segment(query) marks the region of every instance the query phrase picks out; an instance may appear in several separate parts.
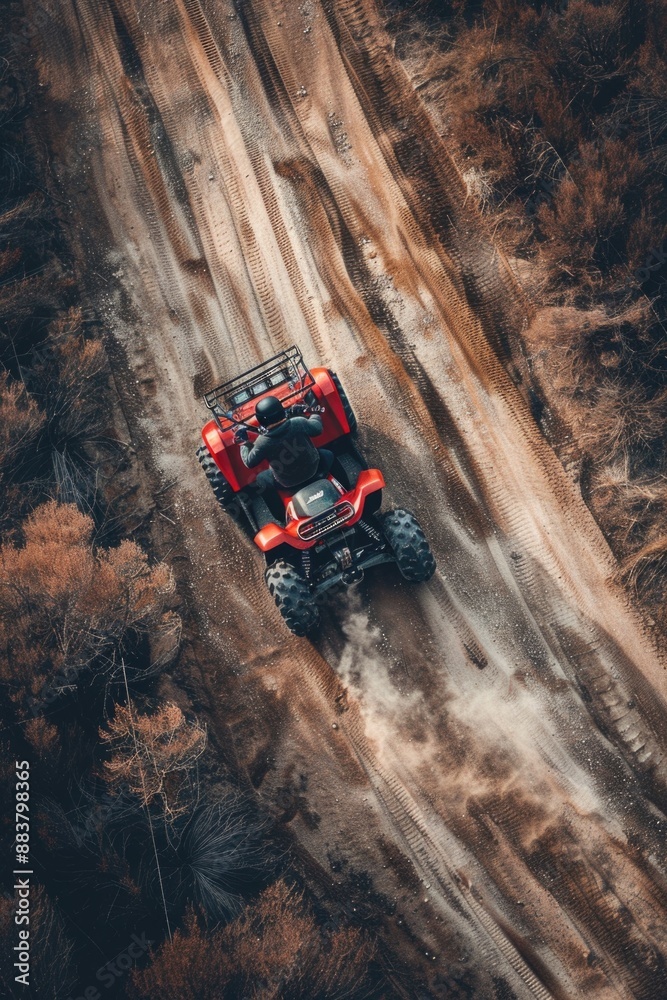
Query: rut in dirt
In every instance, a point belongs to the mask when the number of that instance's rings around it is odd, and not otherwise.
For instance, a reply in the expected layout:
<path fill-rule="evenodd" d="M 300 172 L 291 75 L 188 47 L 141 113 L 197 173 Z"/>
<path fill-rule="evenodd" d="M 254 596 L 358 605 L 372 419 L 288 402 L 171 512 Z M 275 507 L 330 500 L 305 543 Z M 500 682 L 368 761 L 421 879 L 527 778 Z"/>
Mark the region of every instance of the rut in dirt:
<path fill-rule="evenodd" d="M 155 490 L 175 478 L 176 568 L 211 654 L 206 682 L 214 719 L 228 711 L 238 755 L 276 815 L 290 801 L 289 824 L 302 847 L 324 870 L 369 872 L 374 897 L 387 900 L 386 940 L 420 969 L 434 997 L 455 989 L 471 996 L 653 998 L 667 993 L 664 871 L 665 743 L 664 668 L 636 612 L 614 582 L 614 562 L 591 516 L 532 419 L 515 361 L 516 335 L 530 312 L 501 254 L 483 233 L 460 178 L 401 69 L 371 0 L 324 3 L 98 0 L 69 0 L 44 6 L 53 19 L 40 29 L 40 74 L 49 88 L 48 125 L 58 179 L 73 211 L 72 234 L 94 306 L 112 332 L 110 352 L 128 423 Z M 334 602 L 315 645 L 288 637 L 269 601 L 258 556 L 215 506 L 194 457 L 203 414 L 199 393 L 296 341 L 309 362 L 336 369 L 359 415 L 362 447 L 388 478 L 390 504 L 413 507 L 433 543 L 440 571 L 428 586 L 409 589 L 388 571 Z M 240 670 L 241 682 L 231 704 L 229 678 Z"/>

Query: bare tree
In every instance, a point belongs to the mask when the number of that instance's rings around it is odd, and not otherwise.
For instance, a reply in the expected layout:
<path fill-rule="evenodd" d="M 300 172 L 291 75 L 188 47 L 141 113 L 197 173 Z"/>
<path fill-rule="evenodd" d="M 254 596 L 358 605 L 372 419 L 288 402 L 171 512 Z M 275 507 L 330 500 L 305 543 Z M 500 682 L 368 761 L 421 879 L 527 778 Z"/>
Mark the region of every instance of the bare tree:
<path fill-rule="evenodd" d="M 107 729 L 100 729 L 100 738 L 110 751 L 110 757 L 104 764 L 105 776 L 111 786 L 127 785 L 147 808 L 157 801 L 166 819 L 171 822 L 191 805 L 191 798 L 187 793 L 193 768 L 206 747 L 206 729 L 196 720 L 187 720 L 181 709 L 173 703 L 164 703 L 148 714 L 140 712 L 130 701 L 126 706 L 118 705 Z"/>

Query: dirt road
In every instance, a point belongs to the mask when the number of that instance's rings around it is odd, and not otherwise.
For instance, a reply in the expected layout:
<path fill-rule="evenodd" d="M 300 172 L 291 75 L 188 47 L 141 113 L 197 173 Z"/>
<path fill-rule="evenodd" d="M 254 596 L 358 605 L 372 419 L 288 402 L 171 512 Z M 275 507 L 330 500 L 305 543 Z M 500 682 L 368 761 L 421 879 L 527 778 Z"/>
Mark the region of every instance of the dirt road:
<path fill-rule="evenodd" d="M 129 426 L 155 492 L 172 478 L 178 570 L 214 665 L 202 679 L 212 719 L 233 719 L 234 747 L 268 805 L 290 826 L 303 849 L 362 909 L 371 899 L 388 913 L 382 933 L 427 977 L 430 996 L 652 998 L 667 995 L 664 851 L 666 784 L 665 671 L 639 619 L 613 581 L 613 559 L 585 506 L 533 421 L 508 353 L 529 309 L 465 199 L 465 188 L 398 65 L 370 0 L 229 3 L 225 0 L 48 0 L 40 6 L 39 73 L 48 90 L 46 122 L 60 186 L 71 206 L 72 239 L 86 271 L 91 299 L 113 336 L 110 351 Z M 203 417 L 200 391 L 296 341 L 309 361 L 337 369 L 356 408 L 368 457 L 385 469 L 390 503 L 414 508 L 433 542 L 440 569 L 431 584 L 411 590 L 388 570 L 333 603 L 316 643 L 289 638 L 265 591 L 259 557 L 215 505 L 193 455 Z"/>

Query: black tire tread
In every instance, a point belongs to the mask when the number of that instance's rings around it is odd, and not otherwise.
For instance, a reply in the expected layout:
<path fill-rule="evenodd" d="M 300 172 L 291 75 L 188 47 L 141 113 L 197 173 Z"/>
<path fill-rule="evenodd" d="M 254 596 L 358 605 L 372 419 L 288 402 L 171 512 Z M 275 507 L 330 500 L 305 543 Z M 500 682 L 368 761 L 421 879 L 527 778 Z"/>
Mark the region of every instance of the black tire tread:
<path fill-rule="evenodd" d="M 236 495 L 231 486 L 219 469 L 206 447 L 202 445 L 197 450 L 197 457 L 203 471 L 207 478 L 220 505 L 226 510 L 236 500 Z"/>
<path fill-rule="evenodd" d="M 345 452 L 341 452 L 337 457 L 338 463 L 345 475 L 346 481 L 342 482 L 346 488 L 351 489 L 355 487 L 359 476 L 364 467 L 355 456 Z"/>
<path fill-rule="evenodd" d="M 386 539 L 393 553 L 401 575 L 410 582 L 425 582 L 433 576 L 436 568 L 435 560 L 424 532 L 416 518 L 411 512 L 401 509 L 395 509 L 380 515 L 378 519 Z"/>
<path fill-rule="evenodd" d="M 329 372 L 338 392 L 349 426 L 351 436 L 355 436 L 357 432 L 357 419 L 347 395 L 337 374 L 332 371 Z"/>
<path fill-rule="evenodd" d="M 283 560 L 278 560 L 268 567 L 264 573 L 267 586 L 283 618 L 291 632 L 298 636 L 304 636 L 319 623 L 319 609 L 314 602 L 308 581 L 294 566 Z"/>

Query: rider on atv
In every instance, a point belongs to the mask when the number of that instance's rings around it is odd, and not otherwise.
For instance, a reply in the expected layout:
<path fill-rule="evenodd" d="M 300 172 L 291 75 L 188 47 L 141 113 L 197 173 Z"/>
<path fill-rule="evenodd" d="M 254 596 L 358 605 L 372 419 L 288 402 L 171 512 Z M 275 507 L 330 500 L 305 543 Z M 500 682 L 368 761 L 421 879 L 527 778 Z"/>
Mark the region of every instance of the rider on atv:
<path fill-rule="evenodd" d="M 256 406 L 255 413 L 261 431 L 253 444 L 247 442 L 248 431 L 240 427 L 235 436 L 235 441 L 242 444 L 241 457 L 245 467 L 252 469 L 266 459 L 270 468 L 257 476 L 256 484 L 266 489 L 282 488 L 291 490 L 314 478 L 328 475 L 335 456 L 329 449 L 316 448 L 310 439 L 319 436 L 324 428 L 320 415 L 312 414 L 308 417 L 301 415 L 309 411 L 309 406 L 295 405 L 286 410 L 278 397 L 270 395 L 261 399 Z"/>
<path fill-rule="evenodd" d="M 357 424 L 353 409 L 336 373 L 322 366 L 309 369 L 295 345 L 207 392 L 204 398 L 213 418 L 204 426 L 197 456 L 222 508 L 248 532 L 265 558 L 265 582 L 291 632 L 302 637 L 315 629 L 319 618 L 319 597 L 330 589 L 358 582 L 369 568 L 394 561 L 404 579 L 415 583 L 429 580 L 436 568 L 435 561 L 423 531 L 413 514 L 401 508 L 381 511 L 384 478 L 380 469 L 370 469 L 354 442 Z"/>

